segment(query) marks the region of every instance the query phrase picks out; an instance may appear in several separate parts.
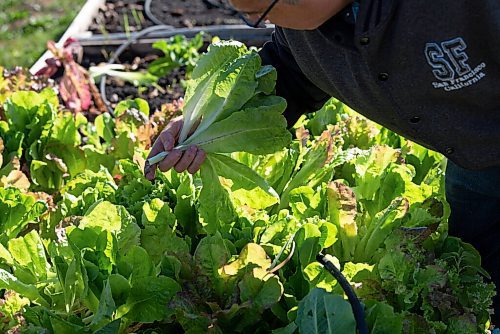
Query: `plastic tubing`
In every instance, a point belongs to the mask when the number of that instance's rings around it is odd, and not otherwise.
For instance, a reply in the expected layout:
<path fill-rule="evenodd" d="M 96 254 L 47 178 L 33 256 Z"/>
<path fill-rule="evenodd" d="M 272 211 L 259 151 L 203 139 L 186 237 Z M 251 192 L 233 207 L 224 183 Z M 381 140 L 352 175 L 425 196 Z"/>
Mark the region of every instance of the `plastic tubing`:
<path fill-rule="evenodd" d="M 157 25 L 163 25 L 164 23 L 155 16 L 151 11 L 151 6 L 152 0 L 145 0 L 144 9 L 146 15 L 151 21 Z"/>
<path fill-rule="evenodd" d="M 114 64 L 120 55 L 132 44 L 138 40 L 138 39 L 156 31 L 165 30 L 169 31 L 173 29 L 173 26 L 163 25 L 158 25 L 147 28 L 136 34 L 132 37 L 126 42 L 119 46 L 113 55 L 107 63 L 108 64 Z M 101 96 L 111 115 L 114 116 L 114 114 L 106 95 L 106 75 L 103 75 L 100 80 L 100 92 Z"/>
<path fill-rule="evenodd" d="M 337 280 L 347 296 L 352 308 L 359 334 L 369 334 L 364 315 L 364 311 L 362 306 L 354 291 L 349 283 L 345 277 L 337 267 L 330 261 L 327 258 L 324 254 L 320 253 L 316 256 L 316 260 L 323 265 L 328 272 Z"/>

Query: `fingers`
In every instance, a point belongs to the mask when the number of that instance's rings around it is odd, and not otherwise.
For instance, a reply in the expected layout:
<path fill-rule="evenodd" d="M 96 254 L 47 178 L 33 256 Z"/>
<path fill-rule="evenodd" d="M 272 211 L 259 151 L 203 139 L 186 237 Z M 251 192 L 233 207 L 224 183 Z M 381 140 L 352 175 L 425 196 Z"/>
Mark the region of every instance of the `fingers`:
<path fill-rule="evenodd" d="M 176 164 L 174 168 L 175 168 L 176 172 L 180 173 L 184 171 L 190 166 L 194 159 L 198 150 L 196 146 L 192 146 L 187 149 L 179 160 Z"/>
<path fill-rule="evenodd" d="M 201 167 L 206 158 L 206 153 L 202 150 L 192 145 L 183 155 L 175 165 L 174 168 L 178 174 L 187 170 L 191 174 L 195 174 Z"/>
<path fill-rule="evenodd" d="M 159 169 L 163 172 L 165 172 L 169 170 L 177 164 L 177 163 L 181 158 L 183 154 L 183 152 L 179 150 L 172 150 L 167 156 L 167 157 L 162 160 L 158 165 Z"/>
<path fill-rule="evenodd" d="M 148 155 L 148 159 L 160 153 L 161 152 L 165 151 L 169 152 L 170 151 L 174 148 L 175 142 L 175 137 L 170 132 L 166 131 L 163 131 L 159 136 L 153 145 L 153 146 Z"/>
<path fill-rule="evenodd" d="M 173 136 L 177 139 L 179 135 L 183 125 L 183 120 L 182 115 L 171 120 L 164 130 L 165 131 L 171 132 Z"/>
<path fill-rule="evenodd" d="M 182 151 L 174 149 L 178 139 L 183 123 L 182 118 L 176 118 L 171 121 L 158 137 L 153 145 L 147 158 L 147 160 L 158 154 L 165 151 L 169 153 L 164 159 L 157 164 L 153 165 L 146 164 L 144 171 L 146 178 L 151 181 L 156 177 L 156 169 L 159 168 L 163 173 L 173 168 L 179 173 L 187 170 L 189 173 L 194 174 L 199 170 L 206 157 L 206 153 L 202 150 L 194 146 L 189 147 L 186 151 Z M 195 124 L 191 130 L 194 131 L 198 124 Z"/>
<path fill-rule="evenodd" d="M 175 146 L 177 140 L 181 129 L 183 124 L 182 116 L 172 119 L 170 122 L 161 133 L 156 140 L 153 145 L 147 157 L 149 159 L 154 156 L 164 151 L 168 152 L 172 151 Z M 178 162 L 174 159 L 179 158 L 178 153 L 173 154 L 169 154 L 167 158 L 162 163 L 162 168 L 166 168 L 165 171 L 169 169 Z M 153 165 L 146 165 L 144 172 L 146 178 L 151 181 L 155 178 L 157 164 Z M 172 165 L 169 167 L 167 166 Z"/>
<path fill-rule="evenodd" d="M 145 169 L 144 170 L 144 174 L 147 180 L 148 179 L 150 181 L 154 180 L 154 179 L 156 175 L 156 165 L 148 165 L 150 164 L 146 161 Z"/>
<path fill-rule="evenodd" d="M 178 174 L 187 170 L 191 174 L 195 174 L 201 167 L 206 158 L 206 154 L 203 150 L 199 149 L 195 146 L 190 146 L 186 151 L 182 151 L 174 149 L 160 162 L 156 165 L 146 166 L 145 169 L 145 176 L 148 180 L 152 181 L 155 177 L 156 173 L 155 174 L 157 166 L 162 172 L 166 172 L 173 167 Z"/>
<path fill-rule="evenodd" d="M 165 128 L 158 137 L 155 142 L 147 158 L 149 159 L 154 156 L 163 151 L 169 151 L 173 149 L 175 145 L 181 129 L 183 124 L 182 118 L 177 117 L 172 120 Z"/>
<path fill-rule="evenodd" d="M 187 169 L 190 174 L 194 174 L 198 171 L 205 160 L 206 156 L 206 154 L 203 150 L 199 149 L 198 148 L 197 153 L 189 167 Z"/>

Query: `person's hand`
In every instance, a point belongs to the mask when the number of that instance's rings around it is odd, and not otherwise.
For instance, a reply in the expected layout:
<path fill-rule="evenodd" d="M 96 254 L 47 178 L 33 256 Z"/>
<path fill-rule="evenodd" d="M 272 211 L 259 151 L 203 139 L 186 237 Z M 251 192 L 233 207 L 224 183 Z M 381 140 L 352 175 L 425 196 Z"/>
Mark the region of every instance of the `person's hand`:
<path fill-rule="evenodd" d="M 195 146 L 190 147 L 184 151 L 174 149 L 183 125 L 183 121 L 182 117 L 178 117 L 171 120 L 156 140 L 147 158 L 148 159 L 156 155 L 161 152 L 165 151 L 170 152 L 163 160 L 156 164 L 150 166 L 146 163 L 145 171 L 144 172 L 147 179 L 151 181 L 155 178 L 156 170 L 158 168 L 163 172 L 165 172 L 172 168 L 174 168 L 176 172 L 182 172 L 186 170 L 192 174 L 196 173 L 200 168 L 206 157 L 205 152 Z"/>

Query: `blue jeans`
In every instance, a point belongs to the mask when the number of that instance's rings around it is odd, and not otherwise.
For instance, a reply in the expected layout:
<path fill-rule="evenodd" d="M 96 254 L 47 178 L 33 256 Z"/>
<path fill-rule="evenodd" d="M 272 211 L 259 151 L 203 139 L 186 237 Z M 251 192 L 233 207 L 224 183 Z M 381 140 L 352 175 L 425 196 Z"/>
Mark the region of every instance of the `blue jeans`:
<path fill-rule="evenodd" d="M 482 260 L 482 266 L 488 271 L 497 287 L 497 291 L 500 291 L 500 166 L 479 170 L 468 170 L 460 167 L 448 160 L 445 179 L 447 199 L 451 207 L 451 215 L 449 221 L 449 234 L 458 237 L 471 244 L 480 252 Z M 494 310 L 493 323 L 500 326 L 500 299 L 497 295 L 494 300 Z"/>

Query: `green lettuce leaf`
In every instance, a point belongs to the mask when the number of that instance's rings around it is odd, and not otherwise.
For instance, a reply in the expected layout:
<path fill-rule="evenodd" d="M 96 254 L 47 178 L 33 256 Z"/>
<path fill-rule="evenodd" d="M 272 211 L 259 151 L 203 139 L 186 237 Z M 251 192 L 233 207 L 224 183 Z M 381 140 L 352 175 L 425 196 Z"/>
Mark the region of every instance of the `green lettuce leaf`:
<path fill-rule="evenodd" d="M 321 289 L 314 289 L 299 303 L 299 307 L 296 322 L 301 333 L 335 333 L 356 334 L 356 324 L 352 310 L 351 305 L 340 296 L 331 294 Z"/>

